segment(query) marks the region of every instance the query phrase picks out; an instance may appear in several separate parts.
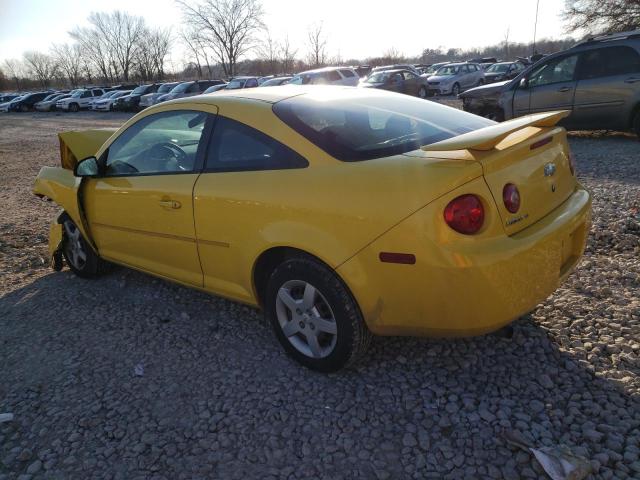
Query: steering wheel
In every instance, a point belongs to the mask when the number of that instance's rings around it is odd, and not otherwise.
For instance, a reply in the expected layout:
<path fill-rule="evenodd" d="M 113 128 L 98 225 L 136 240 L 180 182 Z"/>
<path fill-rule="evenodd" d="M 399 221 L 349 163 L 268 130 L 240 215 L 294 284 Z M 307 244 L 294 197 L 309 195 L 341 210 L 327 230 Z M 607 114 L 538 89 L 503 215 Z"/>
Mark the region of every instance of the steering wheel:
<path fill-rule="evenodd" d="M 158 154 L 159 158 L 163 158 L 168 151 L 172 158 L 168 158 L 166 161 L 173 160 L 177 163 L 178 167 L 182 170 L 186 170 L 185 164 L 187 159 L 187 155 L 185 151 L 179 146 L 171 142 L 165 142 L 158 144 L 154 145 L 147 153 L 154 154 Z"/>

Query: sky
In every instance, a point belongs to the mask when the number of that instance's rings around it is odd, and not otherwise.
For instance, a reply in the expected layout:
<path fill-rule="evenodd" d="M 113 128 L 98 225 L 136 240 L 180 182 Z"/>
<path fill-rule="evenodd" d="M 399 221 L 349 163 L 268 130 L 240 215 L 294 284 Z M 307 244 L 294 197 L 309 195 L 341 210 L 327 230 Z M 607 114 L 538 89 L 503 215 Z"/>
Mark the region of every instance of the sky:
<path fill-rule="evenodd" d="M 463 0 L 449 1 L 419 0 L 401 0 L 396 2 L 369 0 L 262 0 L 265 16 L 264 20 L 274 38 L 278 40 L 287 36 L 301 58 L 306 54 L 306 33 L 310 25 L 321 22 L 328 38 L 328 56 L 340 55 L 344 59 L 378 56 L 392 48 L 407 56 L 418 56 L 424 48 L 466 48 L 486 46 L 503 41 L 508 29 L 510 42 L 524 42 L 533 40 L 536 0 Z M 0 62 L 8 58 L 20 58 L 25 50 L 48 51 L 51 44 L 69 42 L 68 31 L 79 25 L 86 25 L 86 20 L 91 11 L 110 11 L 118 9 L 142 16 L 150 26 L 171 27 L 174 34 L 181 28 L 181 10 L 172 0 L 0 0 Z M 537 38 L 557 38 L 565 36 L 561 14 L 565 0 L 539 0 Z M 182 48 L 177 44 L 170 62 L 173 67 L 180 68 L 183 63 Z"/>

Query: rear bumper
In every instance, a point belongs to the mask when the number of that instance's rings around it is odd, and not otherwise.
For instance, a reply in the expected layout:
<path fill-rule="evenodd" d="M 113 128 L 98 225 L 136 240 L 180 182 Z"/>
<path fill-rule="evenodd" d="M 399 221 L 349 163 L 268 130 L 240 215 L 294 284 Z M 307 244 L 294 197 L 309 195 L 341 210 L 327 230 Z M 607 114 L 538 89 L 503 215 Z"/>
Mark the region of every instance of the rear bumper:
<path fill-rule="evenodd" d="M 433 226 L 442 219 L 442 211 L 448 200 L 434 202 L 404 221 L 338 268 L 338 272 L 351 289 L 372 332 L 382 335 L 408 335 L 450 337 L 472 336 L 496 330 L 528 312 L 554 292 L 576 266 L 583 253 L 590 225 L 591 213 L 591 198 L 580 185 L 564 203 L 539 221 L 513 236 L 495 235 L 482 239 L 457 235 Z M 377 257 L 381 251 L 409 252 L 416 254 L 416 265 L 381 263 Z"/>

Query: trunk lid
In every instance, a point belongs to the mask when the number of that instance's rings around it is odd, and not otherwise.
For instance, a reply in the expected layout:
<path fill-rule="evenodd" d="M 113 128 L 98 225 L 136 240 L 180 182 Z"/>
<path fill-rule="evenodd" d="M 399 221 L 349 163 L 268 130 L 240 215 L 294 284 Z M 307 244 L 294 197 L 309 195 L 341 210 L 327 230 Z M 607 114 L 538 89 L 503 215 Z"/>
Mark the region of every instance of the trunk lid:
<path fill-rule="evenodd" d="M 531 225 L 545 216 L 564 202 L 575 189 L 576 180 L 571 170 L 569 158 L 569 150 L 565 130 L 554 126 L 567 112 L 551 112 L 523 117 L 491 126 L 437 143 L 422 148 L 427 151 L 467 150 L 470 155 L 482 165 L 484 177 L 493 197 L 506 234 L 513 235 Z M 520 208 L 514 214 L 508 211 L 503 200 L 503 188 L 510 183 L 516 185 L 520 194 Z"/>

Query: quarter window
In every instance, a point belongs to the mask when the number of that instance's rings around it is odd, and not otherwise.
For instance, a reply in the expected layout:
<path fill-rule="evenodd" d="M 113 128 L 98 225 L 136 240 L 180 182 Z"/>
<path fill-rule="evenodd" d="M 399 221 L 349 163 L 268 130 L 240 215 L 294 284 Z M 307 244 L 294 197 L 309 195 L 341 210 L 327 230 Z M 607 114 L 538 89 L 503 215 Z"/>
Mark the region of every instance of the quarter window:
<path fill-rule="evenodd" d="M 188 173 L 194 169 L 199 144 L 207 117 L 206 113 L 202 112 L 181 110 L 164 112 L 148 116 L 135 123 L 122 133 L 110 146 L 107 152 L 105 171 L 106 176 L 125 176 L 147 174 Z"/>
<path fill-rule="evenodd" d="M 574 77 L 574 73 L 577 61 L 577 55 L 573 55 L 562 58 L 555 59 L 539 67 L 530 74 L 529 81 L 529 86 L 533 87 L 540 86 L 562 82 L 572 81 Z"/>
<path fill-rule="evenodd" d="M 580 69 L 580 79 L 589 79 L 610 76 L 621 75 L 640 72 L 640 55 L 632 48 L 623 46 L 602 48 L 589 51 L 582 54 Z"/>
<path fill-rule="evenodd" d="M 297 168 L 303 168 L 308 166 L 308 161 L 295 152 L 269 136 L 249 126 L 223 116 L 218 116 L 207 157 L 206 169 L 211 171 L 271 170 Z"/>

